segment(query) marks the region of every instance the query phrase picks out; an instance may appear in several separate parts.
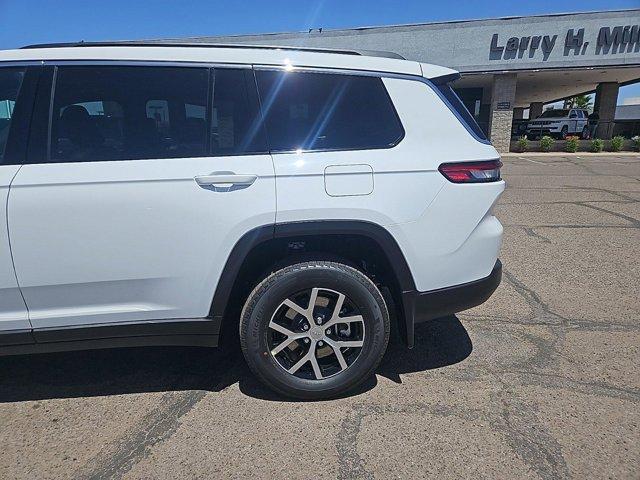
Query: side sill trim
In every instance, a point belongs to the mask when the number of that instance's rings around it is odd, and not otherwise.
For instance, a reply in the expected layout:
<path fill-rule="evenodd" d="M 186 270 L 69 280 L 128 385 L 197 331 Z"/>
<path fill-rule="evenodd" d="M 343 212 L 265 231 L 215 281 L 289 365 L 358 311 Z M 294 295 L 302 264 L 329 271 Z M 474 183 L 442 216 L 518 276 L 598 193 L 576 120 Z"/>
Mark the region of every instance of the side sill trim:
<path fill-rule="evenodd" d="M 0 355 L 7 355 L 27 353 L 40 353 L 73 350 L 138 346 L 180 345 L 185 346 L 217 346 L 221 319 L 203 318 L 201 319 L 178 319 L 116 324 L 87 325 L 19 331 L 0 332 Z"/>

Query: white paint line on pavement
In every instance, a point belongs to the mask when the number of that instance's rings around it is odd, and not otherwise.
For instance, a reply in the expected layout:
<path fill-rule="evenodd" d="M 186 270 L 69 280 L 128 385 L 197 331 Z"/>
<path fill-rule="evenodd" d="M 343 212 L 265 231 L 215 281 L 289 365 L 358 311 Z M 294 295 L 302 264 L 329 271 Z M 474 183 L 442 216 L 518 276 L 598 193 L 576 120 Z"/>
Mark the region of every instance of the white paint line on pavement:
<path fill-rule="evenodd" d="M 519 157 L 517 158 L 521 159 L 534 163 L 542 165 L 548 165 L 548 164 L 541 162 L 540 162 L 523 157 Z"/>

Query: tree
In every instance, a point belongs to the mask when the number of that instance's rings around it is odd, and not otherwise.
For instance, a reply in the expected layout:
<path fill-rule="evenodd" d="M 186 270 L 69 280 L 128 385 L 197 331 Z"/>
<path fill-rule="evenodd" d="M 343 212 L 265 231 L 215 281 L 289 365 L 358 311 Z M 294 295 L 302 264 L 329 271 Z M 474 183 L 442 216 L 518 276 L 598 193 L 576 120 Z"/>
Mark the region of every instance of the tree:
<path fill-rule="evenodd" d="M 572 97 L 565 100 L 565 108 L 571 108 L 590 109 L 592 105 L 592 99 L 591 95 L 580 95 Z"/>

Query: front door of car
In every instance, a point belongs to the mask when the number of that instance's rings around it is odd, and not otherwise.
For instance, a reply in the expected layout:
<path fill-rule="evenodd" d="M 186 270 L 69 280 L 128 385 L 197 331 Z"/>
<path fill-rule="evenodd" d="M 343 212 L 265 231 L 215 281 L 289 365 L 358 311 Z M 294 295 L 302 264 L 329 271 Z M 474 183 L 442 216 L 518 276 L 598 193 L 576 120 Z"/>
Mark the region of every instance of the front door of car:
<path fill-rule="evenodd" d="M 258 103 L 252 71 L 248 68 L 214 70 L 202 67 L 176 66 L 68 65 L 47 68 L 36 103 L 28 161 L 14 178 L 8 204 L 9 230 L 17 277 L 35 329 L 163 319 L 183 319 L 207 317 L 218 279 L 231 250 L 241 234 L 255 227 L 275 222 L 275 185 L 272 160 L 268 154 L 261 128 L 257 128 Z M 50 134 L 46 127 L 50 103 Z"/>

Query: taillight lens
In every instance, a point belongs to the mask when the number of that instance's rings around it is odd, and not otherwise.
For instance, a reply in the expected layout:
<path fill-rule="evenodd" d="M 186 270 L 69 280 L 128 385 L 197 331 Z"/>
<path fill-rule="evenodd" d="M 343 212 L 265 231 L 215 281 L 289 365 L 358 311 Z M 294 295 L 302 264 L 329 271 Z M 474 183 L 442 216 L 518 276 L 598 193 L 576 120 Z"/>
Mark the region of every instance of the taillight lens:
<path fill-rule="evenodd" d="M 500 169 L 502 165 L 501 160 L 496 160 L 476 162 L 447 163 L 440 165 L 439 170 L 448 180 L 454 183 L 477 183 L 494 182 L 500 180 Z"/>

